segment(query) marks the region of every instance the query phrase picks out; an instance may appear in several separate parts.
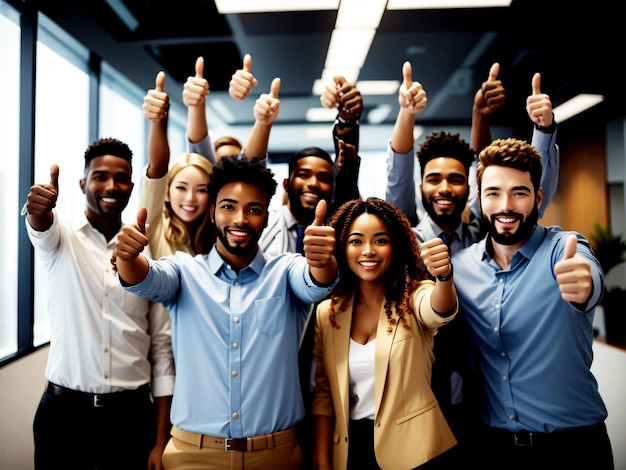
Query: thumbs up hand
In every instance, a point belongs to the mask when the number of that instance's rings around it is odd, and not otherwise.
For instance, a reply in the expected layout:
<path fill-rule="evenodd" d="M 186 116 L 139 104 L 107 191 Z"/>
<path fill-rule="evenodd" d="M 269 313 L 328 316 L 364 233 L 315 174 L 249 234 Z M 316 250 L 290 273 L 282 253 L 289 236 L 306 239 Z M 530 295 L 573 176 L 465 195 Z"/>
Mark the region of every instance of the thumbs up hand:
<path fill-rule="evenodd" d="M 144 249 L 144 247 L 148 245 L 149 241 L 146 231 L 147 208 L 142 207 L 138 210 L 136 223 L 124 225 L 118 235 L 115 247 L 115 252 L 118 260 L 130 261 L 138 257 Z"/>
<path fill-rule="evenodd" d="M 563 300 L 574 303 L 583 304 L 587 302 L 592 292 L 593 286 L 589 262 L 581 255 L 577 253 L 576 249 L 577 245 L 577 236 L 573 234 L 567 237 L 565 247 L 563 258 L 555 264 L 554 271 L 556 278 Z"/>
<path fill-rule="evenodd" d="M 240 100 L 244 100 L 250 93 L 253 87 L 257 86 L 258 82 L 252 73 L 252 59 L 250 54 L 245 54 L 243 61 L 243 68 L 236 71 L 232 76 L 229 85 L 229 93 L 231 97 Z"/>
<path fill-rule="evenodd" d="M 207 97 L 209 93 L 209 85 L 207 80 L 203 77 L 204 61 L 204 57 L 198 57 L 195 64 L 195 76 L 189 76 L 186 81 L 183 87 L 183 102 L 188 107 L 195 107 L 204 106 Z"/>
<path fill-rule="evenodd" d="M 42 218 L 47 217 L 55 206 L 58 198 L 58 188 L 59 168 L 57 164 L 52 164 L 50 171 L 50 184 L 36 184 L 31 187 L 27 197 L 26 209 L 26 213 L 30 216 L 37 218 Z"/>
<path fill-rule="evenodd" d="M 536 72 L 532 79 L 532 93 L 527 99 L 526 108 L 528 115 L 533 123 L 542 127 L 550 127 L 553 122 L 553 110 L 550 98 L 547 94 L 541 93 L 541 75 Z"/>
<path fill-rule="evenodd" d="M 500 67 L 499 63 L 494 63 L 491 67 L 486 81 L 482 83 L 481 88 L 476 92 L 474 100 L 474 106 L 482 115 L 491 115 L 503 108 L 505 104 L 505 90 L 501 81 L 497 78 L 499 73 Z"/>
<path fill-rule="evenodd" d="M 159 122 L 167 117 L 169 106 L 169 98 L 168 94 L 164 92 L 165 76 L 165 72 L 160 71 L 157 75 L 155 82 L 155 88 L 148 91 L 144 98 L 142 106 L 145 118 L 151 121 Z"/>
<path fill-rule="evenodd" d="M 332 227 L 325 225 L 325 220 L 327 208 L 327 202 L 324 200 L 320 200 L 317 205 L 315 211 L 315 220 L 305 229 L 303 243 L 305 256 L 310 266 L 318 268 L 325 268 L 332 261 L 335 248 L 335 232 Z"/>
<path fill-rule="evenodd" d="M 276 119 L 280 111 L 280 103 L 279 94 L 281 83 L 281 78 L 274 78 L 271 85 L 269 93 L 263 94 L 258 98 L 253 109 L 253 111 L 256 121 L 265 125 L 271 125 Z"/>
<path fill-rule="evenodd" d="M 427 104 L 427 99 L 425 91 L 420 83 L 412 81 L 412 67 L 410 62 L 405 61 L 402 68 L 403 82 L 400 87 L 399 92 L 399 103 L 400 107 L 407 110 L 412 114 L 416 114 L 424 110 Z"/>
<path fill-rule="evenodd" d="M 440 276 L 449 276 L 451 269 L 451 264 L 449 250 L 448 248 L 441 238 L 436 237 L 425 241 L 420 244 L 420 256 L 427 270 L 433 277 Z"/>

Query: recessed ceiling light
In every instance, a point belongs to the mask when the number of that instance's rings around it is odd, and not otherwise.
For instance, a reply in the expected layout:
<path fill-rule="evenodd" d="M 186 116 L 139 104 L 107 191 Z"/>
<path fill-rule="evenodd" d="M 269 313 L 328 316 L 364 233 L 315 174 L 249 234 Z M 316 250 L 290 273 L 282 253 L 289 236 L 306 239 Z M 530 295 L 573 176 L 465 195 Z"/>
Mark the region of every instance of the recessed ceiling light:
<path fill-rule="evenodd" d="M 324 10 L 333 10 L 338 8 L 339 4 L 339 0 L 273 0 L 269 1 L 253 0 L 215 0 L 216 9 L 220 14 L 235 13 L 249 13 L 270 12 L 315 10 L 319 11 Z"/>
<path fill-rule="evenodd" d="M 595 94 L 580 94 L 553 109 L 554 116 L 557 123 L 561 123 L 570 118 L 604 101 L 604 96 Z"/>

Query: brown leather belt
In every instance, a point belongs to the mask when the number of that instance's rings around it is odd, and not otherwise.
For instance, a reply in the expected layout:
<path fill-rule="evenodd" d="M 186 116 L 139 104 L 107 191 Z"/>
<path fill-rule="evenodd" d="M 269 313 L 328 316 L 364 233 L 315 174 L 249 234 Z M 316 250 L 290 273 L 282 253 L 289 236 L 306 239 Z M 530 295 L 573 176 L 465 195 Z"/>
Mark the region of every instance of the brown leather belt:
<path fill-rule="evenodd" d="M 149 398 L 150 388 L 148 384 L 143 385 L 137 389 L 103 394 L 97 394 L 75 390 L 64 387 L 48 382 L 46 392 L 55 396 L 73 400 L 84 404 L 98 408 L 103 407 L 118 406 L 122 406 L 130 404 L 135 404 L 144 399 Z"/>
<path fill-rule="evenodd" d="M 240 452 L 267 449 L 271 449 L 277 446 L 283 445 L 296 440 L 296 431 L 293 427 L 286 430 L 275 432 L 275 433 L 245 438 L 227 438 L 210 436 L 182 430 L 174 426 L 171 428 L 171 435 L 175 438 L 199 448 L 209 448 Z"/>

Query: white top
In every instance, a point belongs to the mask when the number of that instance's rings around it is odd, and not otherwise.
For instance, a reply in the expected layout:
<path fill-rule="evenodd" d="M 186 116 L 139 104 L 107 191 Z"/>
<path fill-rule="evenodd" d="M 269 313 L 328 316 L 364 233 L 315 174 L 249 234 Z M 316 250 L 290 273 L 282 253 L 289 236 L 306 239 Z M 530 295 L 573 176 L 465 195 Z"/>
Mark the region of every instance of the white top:
<path fill-rule="evenodd" d="M 350 412 L 350 419 L 357 420 L 365 418 L 374 420 L 375 402 L 375 373 L 374 362 L 376 341 L 375 339 L 363 345 L 350 338 L 349 355 L 349 380 L 351 397 L 355 402 Z"/>
<path fill-rule="evenodd" d="M 48 299 L 47 306 L 51 331 L 50 347 L 45 375 L 48 381 L 71 389 L 94 393 L 107 393 L 137 388 L 151 382 L 153 396 L 173 395 L 174 375 L 170 324 L 167 312 L 160 304 L 151 304 L 148 300 L 125 291 L 113 270 L 110 262 L 117 236 L 107 242 L 103 234 L 93 228 L 84 214 L 72 223 L 62 220 L 55 211 L 52 227 L 43 232 L 35 231 L 25 218 L 27 232 L 36 254 L 47 274 Z"/>

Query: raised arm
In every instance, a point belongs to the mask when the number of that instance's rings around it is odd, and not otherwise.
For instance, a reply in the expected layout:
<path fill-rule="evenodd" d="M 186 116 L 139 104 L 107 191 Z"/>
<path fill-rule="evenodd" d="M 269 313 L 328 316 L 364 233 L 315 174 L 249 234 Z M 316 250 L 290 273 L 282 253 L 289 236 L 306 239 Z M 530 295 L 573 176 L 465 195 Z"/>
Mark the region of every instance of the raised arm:
<path fill-rule="evenodd" d="M 540 219 L 556 193 L 558 185 L 560 161 L 560 152 L 556 142 L 556 126 L 550 96 L 541 92 L 541 77 L 540 73 L 534 73 L 531 85 L 532 91 L 527 100 L 526 109 L 529 117 L 534 125 L 533 134 L 531 144 L 540 154 L 542 158 L 542 172 L 541 185 L 544 193 L 543 202 L 539 210 Z"/>
<path fill-rule="evenodd" d="M 321 199 L 318 204 L 315 211 L 315 218 L 312 224 L 305 229 L 304 240 L 303 239 L 305 256 L 310 268 L 311 275 L 315 282 L 326 287 L 334 282 L 338 273 L 338 266 L 334 256 L 335 244 L 335 231 L 332 227 L 325 225 L 325 220 L 327 208 L 326 200 Z"/>
<path fill-rule="evenodd" d="M 414 146 L 414 132 L 415 116 L 425 108 L 427 104 L 426 93 L 420 83 L 412 80 L 412 65 L 408 61 L 403 64 L 402 71 L 403 81 L 400 87 L 398 99 L 400 107 L 392 133 L 388 148 L 386 199 L 405 213 L 413 226 L 417 225 L 418 221 L 416 198 L 416 183 L 413 176 L 415 163 Z"/>
<path fill-rule="evenodd" d="M 128 285 L 134 285 L 139 283 L 144 280 L 148 273 L 149 269 L 149 265 L 147 259 L 141 253 L 149 242 L 145 226 L 147 215 L 146 208 L 142 207 L 138 210 L 136 223 L 124 225 L 118 235 L 115 246 L 116 266 L 117 271 L 121 279 Z"/>
<path fill-rule="evenodd" d="M 501 81 L 497 78 L 499 73 L 500 67 L 499 63 L 495 63 L 491 66 L 487 80 L 483 82 L 480 89 L 476 92 L 472 109 L 471 148 L 477 153 L 491 143 L 492 137 L 490 126 L 490 116 L 494 114 L 503 108 L 505 104 L 505 90 Z"/>
<path fill-rule="evenodd" d="M 161 71 L 156 75 L 155 88 L 148 91 L 143 100 L 143 106 L 144 117 L 150 121 L 150 127 L 148 141 L 148 165 L 146 174 L 148 178 L 161 178 L 167 174 L 170 155 L 170 150 L 167 135 L 167 129 L 169 102 L 169 96 L 164 92 L 165 76 L 165 72 Z"/>
<path fill-rule="evenodd" d="M 211 161 L 212 165 L 216 163 L 215 152 L 208 131 L 208 127 L 206 119 L 206 102 L 209 92 L 209 85 L 207 80 L 203 77 L 204 63 L 204 57 L 198 57 L 195 64 L 195 75 L 187 78 L 183 88 L 183 102 L 188 107 L 187 132 L 187 136 L 189 144 L 189 151 L 201 154 Z"/>
<path fill-rule="evenodd" d="M 28 222 L 33 229 L 42 232 L 47 230 L 52 226 L 54 215 L 52 211 L 56 205 L 58 197 L 58 185 L 59 169 L 58 165 L 53 164 L 50 170 L 50 180 L 49 184 L 36 184 L 30 187 L 25 208 Z"/>
<path fill-rule="evenodd" d="M 244 149 L 245 156 L 249 159 L 256 157 L 260 159 L 266 158 L 267 154 L 271 129 L 280 112 L 280 105 L 279 94 L 281 83 L 281 78 L 274 78 L 271 84 L 270 91 L 261 95 L 257 100 L 253 109 L 255 118 L 255 122 L 247 143 Z"/>

